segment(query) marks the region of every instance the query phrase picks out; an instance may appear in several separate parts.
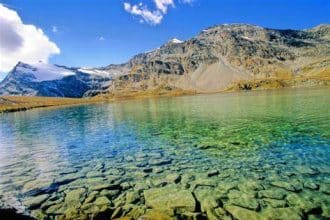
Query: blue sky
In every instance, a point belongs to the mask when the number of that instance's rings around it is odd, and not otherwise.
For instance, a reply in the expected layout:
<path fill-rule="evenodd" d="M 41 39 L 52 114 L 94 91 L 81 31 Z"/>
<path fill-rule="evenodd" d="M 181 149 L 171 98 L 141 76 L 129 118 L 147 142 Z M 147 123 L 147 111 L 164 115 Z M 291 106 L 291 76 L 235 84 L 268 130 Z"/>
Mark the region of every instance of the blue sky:
<path fill-rule="evenodd" d="M 227 23 L 249 23 L 271 28 L 292 29 L 301 29 L 310 28 L 321 23 L 330 23 L 330 1 L 326 0 L 233 0 L 165 0 L 166 5 L 156 5 L 157 0 L 34 0 L 0 0 L 5 7 L 17 12 L 24 24 L 33 24 L 36 28 L 41 28 L 50 41 L 55 43 L 60 50 L 60 54 L 51 56 L 48 62 L 72 66 L 103 66 L 113 63 L 120 63 L 126 61 L 135 54 L 156 48 L 171 38 L 177 38 L 183 40 L 191 38 L 203 29 L 216 24 Z M 161 17 L 161 21 L 154 23 L 145 19 L 132 10 L 134 4 L 139 11 L 146 10 Z M 125 9 L 125 2 L 129 7 Z"/>

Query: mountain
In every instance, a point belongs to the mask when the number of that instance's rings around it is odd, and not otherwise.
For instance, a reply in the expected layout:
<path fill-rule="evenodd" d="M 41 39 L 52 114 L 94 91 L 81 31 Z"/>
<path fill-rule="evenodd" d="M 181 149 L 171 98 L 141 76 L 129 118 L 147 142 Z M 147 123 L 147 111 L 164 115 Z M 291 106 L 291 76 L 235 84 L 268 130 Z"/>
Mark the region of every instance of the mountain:
<path fill-rule="evenodd" d="M 198 92 L 213 92 L 222 91 L 242 82 L 253 82 L 257 80 L 265 81 L 278 79 L 293 86 L 294 80 L 307 77 L 329 77 L 330 51 L 330 25 L 321 25 L 309 30 L 278 30 L 243 24 L 234 24 L 230 25 L 222 25 L 209 28 L 203 31 L 195 37 L 185 42 L 171 41 L 151 52 L 140 54 L 132 58 L 126 65 L 130 72 L 115 79 L 108 90 L 113 93 L 141 90 L 151 90 L 159 87 L 172 89 L 192 90 Z M 319 82 L 311 82 L 323 84 L 323 79 Z"/>
<path fill-rule="evenodd" d="M 295 86 L 328 85 L 330 76 L 330 25 L 320 25 L 314 28 L 306 30 L 279 30 L 244 24 L 234 24 L 228 25 L 224 24 L 205 29 L 195 37 L 185 42 L 174 38 L 155 50 L 137 55 L 127 62 L 119 65 L 111 65 L 100 68 L 69 68 L 61 66 L 52 66 L 50 71 L 43 64 L 31 65 L 19 63 L 0 84 L 0 94 L 13 95 L 30 95 L 75 97 L 92 96 L 100 94 L 114 95 L 119 94 L 128 94 L 134 92 L 162 91 L 164 93 L 172 91 L 216 92 L 231 89 L 247 89 Z"/>
<path fill-rule="evenodd" d="M 19 62 L 0 84 L 0 94 L 5 95 L 41 96 L 72 97 L 77 98 L 92 95 L 94 91 L 105 90 L 108 86 L 109 82 L 112 78 L 111 74 L 100 72 L 97 70 L 70 68 L 63 66 L 40 63 L 31 65 Z"/>

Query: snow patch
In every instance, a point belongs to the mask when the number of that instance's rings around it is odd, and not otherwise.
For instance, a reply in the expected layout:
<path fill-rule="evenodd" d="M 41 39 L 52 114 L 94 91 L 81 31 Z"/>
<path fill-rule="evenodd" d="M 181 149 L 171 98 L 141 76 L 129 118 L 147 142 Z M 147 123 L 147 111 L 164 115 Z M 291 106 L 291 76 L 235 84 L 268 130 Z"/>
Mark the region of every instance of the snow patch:
<path fill-rule="evenodd" d="M 46 81 L 57 80 L 61 79 L 66 76 L 75 75 L 75 72 L 72 71 L 61 67 L 50 64 L 40 63 L 36 63 L 38 64 L 28 65 L 20 65 L 16 67 L 16 71 L 18 71 L 24 73 L 29 73 L 33 74 L 35 78 L 34 81 L 39 82 Z"/>
<path fill-rule="evenodd" d="M 115 75 L 117 74 L 109 73 L 108 71 L 96 69 L 88 68 L 81 68 L 77 70 L 83 73 L 92 74 L 90 75 L 106 76 L 110 76 Z"/>
<path fill-rule="evenodd" d="M 177 44 L 182 43 L 184 42 L 176 38 L 174 38 L 170 40 L 169 43 Z"/>
<path fill-rule="evenodd" d="M 253 39 L 249 37 L 245 36 L 241 36 L 241 38 L 251 41 L 253 41 Z"/>

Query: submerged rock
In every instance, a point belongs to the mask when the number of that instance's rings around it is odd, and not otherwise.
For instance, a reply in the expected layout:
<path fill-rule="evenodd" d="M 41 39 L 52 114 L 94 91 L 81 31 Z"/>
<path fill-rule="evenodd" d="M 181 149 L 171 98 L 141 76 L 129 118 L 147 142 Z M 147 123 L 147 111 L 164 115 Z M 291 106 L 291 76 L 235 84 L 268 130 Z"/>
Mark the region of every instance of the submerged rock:
<path fill-rule="evenodd" d="M 315 190 L 317 190 L 319 187 L 319 185 L 312 181 L 308 181 L 308 180 L 304 182 L 304 187 L 308 189 Z"/>
<path fill-rule="evenodd" d="M 103 183 L 105 184 L 100 184 L 91 186 L 90 189 L 92 191 L 100 191 L 105 189 L 112 190 L 121 190 L 121 185 L 117 184 L 111 184 Z"/>
<path fill-rule="evenodd" d="M 321 209 L 320 204 L 313 202 L 309 199 L 307 198 L 303 198 L 303 197 L 298 195 L 298 194 L 291 193 L 291 194 L 287 196 L 286 200 L 287 200 L 290 207 L 294 207 L 298 208 L 302 210 L 306 213 L 308 213 L 314 210 Z"/>
<path fill-rule="evenodd" d="M 258 212 L 253 211 L 240 207 L 232 205 L 226 205 L 225 208 L 235 219 L 240 220 L 262 220 L 261 216 L 257 213 Z"/>
<path fill-rule="evenodd" d="M 302 219 L 302 215 L 300 211 L 298 209 L 290 208 L 277 208 L 271 209 L 273 208 L 267 208 L 262 214 L 262 219 L 275 219 L 273 220 L 281 219 L 300 220 Z"/>
<path fill-rule="evenodd" d="M 241 195 L 241 196 L 237 198 L 233 198 L 228 201 L 229 204 L 237 205 L 238 206 L 249 209 L 257 211 L 259 208 L 259 204 L 258 200 L 251 196 L 244 194 Z"/>
<path fill-rule="evenodd" d="M 261 198 L 268 198 L 275 199 L 279 200 L 284 199 L 287 194 L 288 193 L 284 190 L 280 189 L 269 189 L 267 190 L 263 190 L 258 192 L 258 196 Z"/>
<path fill-rule="evenodd" d="M 330 184 L 324 184 L 326 183 L 320 185 L 320 192 L 330 195 Z"/>
<path fill-rule="evenodd" d="M 179 215 L 180 216 L 179 219 L 190 220 L 205 220 L 208 218 L 202 213 L 190 212 L 186 212 Z"/>
<path fill-rule="evenodd" d="M 180 210 L 191 211 L 195 211 L 196 206 L 196 202 L 192 194 L 187 190 L 183 190 L 177 187 L 173 186 L 165 186 L 167 187 L 149 189 L 144 191 L 144 195 L 146 206 L 152 208 L 162 210 L 175 210 L 179 209 Z"/>
<path fill-rule="evenodd" d="M 168 215 L 167 214 L 162 212 L 158 210 L 151 210 L 149 211 L 145 214 L 139 217 L 138 220 L 172 220 L 172 218 Z"/>
<path fill-rule="evenodd" d="M 230 217 L 226 215 L 226 211 L 222 208 L 220 207 L 216 207 L 218 208 L 211 209 L 207 209 L 206 214 L 207 212 L 207 219 L 212 220 L 217 220 L 221 219 L 225 220 L 229 219 L 227 220 L 231 219 Z"/>
<path fill-rule="evenodd" d="M 312 175 L 317 174 L 317 171 L 308 166 L 298 165 L 300 166 L 294 166 L 294 167 L 299 173 L 303 174 L 307 174 Z"/>
<path fill-rule="evenodd" d="M 143 172 L 147 173 L 151 173 L 153 170 L 153 168 L 149 167 L 147 167 L 143 169 Z"/>
<path fill-rule="evenodd" d="M 239 190 L 244 192 L 257 191 L 263 190 L 264 188 L 259 182 L 247 180 L 247 181 L 244 182 L 238 185 Z"/>
<path fill-rule="evenodd" d="M 49 197 L 49 195 L 47 194 L 43 194 L 45 195 L 41 195 L 34 197 L 29 198 L 25 200 L 23 201 L 25 202 L 23 202 L 25 206 L 27 206 L 28 209 L 34 209 L 40 207 L 42 203 L 46 201 Z"/>
<path fill-rule="evenodd" d="M 56 215 L 64 214 L 66 210 L 65 206 L 64 208 L 62 204 L 56 204 L 51 206 L 46 210 L 46 212 L 47 214 Z"/>
<path fill-rule="evenodd" d="M 73 207 L 80 206 L 80 204 L 85 198 L 86 189 L 82 188 L 77 189 L 73 190 L 72 190 L 67 193 L 65 199 L 65 204 L 69 207 Z"/>
<path fill-rule="evenodd" d="M 166 176 L 166 181 L 170 183 L 176 183 L 176 184 L 180 182 L 181 180 L 181 175 L 173 173 L 174 174 L 170 174 Z"/>
<path fill-rule="evenodd" d="M 322 216 L 327 219 L 330 219 L 330 208 L 329 204 L 322 204 Z"/>
<path fill-rule="evenodd" d="M 28 182 L 23 186 L 22 193 L 23 193 L 29 196 L 35 196 L 46 192 L 51 190 L 51 189 L 53 185 L 53 181 L 46 181 L 48 180 L 42 181 L 34 180 L 29 182 Z"/>
<path fill-rule="evenodd" d="M 91 203 L 85 203 L 87 204 L 83 204 L 81 207 L 81 209 L 84 213 L 91 214 L 99 212 L 100 208 L 96 205 Z"/>
<path fill-rule="evenodd" d="M 286 207 L 287 204 L 285 200 L 280 200 L 268 198 L 265 198 L 262 200 L 266 206 L 269 206 L 273 208 L 281 208 Z"/>
<path fill-rule="evenodd" d="M 282 188 L 289 191 L 296 192 L 300 191 L 301 189 L 301 187 L 290 183 L 289 182 L 279 181 L 273 181 L 275 182 L 271 182 L 271 185 L 281 188 Z"/>
<path fill-rule="evenodd" d="M 219 171 L 217 170 L 210 170 L 212 171 L 208 171 L 207 176 L 210 177 L 215 176 L 219 174 Z"/>
<path fill-rule="evenodd" d="M 194 190 L 194 194 L 196 199 L 197 199 L 200 204 L 200 207 L 202 212 L 206 212 L 211 209 L 217 208 L 218 207 L 222 204 L 219 198 L 219 194 L 218 196 L 217 193 L 214 193 L 214 188 L 212 187 L 202 186 L 204 187 L 199 187 Z"/>
<path fill-rule="evenodd" d="M 133 219 L 137 219 L 144 214 L 145 214 L 146 210 L 146 207 L 145 206 L 133 205 L 128 205 L 130 206 L 126 206 L 128 207 L 125 211 L 125 215 L 128 216 L 133 217 Z"/>
<path fill-rule="evenodd" d="M 201 211 L 205 212 L 209 212 L 207 211 L 212 210 L 218 207 L 221 203 L 222 202 L 218 199 L 212 196 L 208 196 L 204 197 L 200 202 L 201 206 Z"/>
<path fill-rule="evenodd" d="M 112 190 L 102 189 L 104 190 L 100 191 L 100 195 L 103 196 L 110 197 L 108 198 L 113 198 L 117 196 L 120 192 L 120 190 Z"/>
<path fill-rule="evenodd" d="M 131 192 L 127 192 L 126 197 L 126 203 L 131 204 L 129 203 L 133 204 L 139 201 L 140 200 L 140 196 L 138 192 L 136 191 L 129 191 Z"/>
<path fill-rule="evenodd" d="M 60 185 L 67 184 L 73 181 L 83 177 L 83 174 L 79 173 L 71 173 L 66 175 L 65 175 L 61 177 L 56 180 L 56 184 Z"/>
<path fill-rule="evenodd" d="M 88 195 L 84 202 L 85 203 L 89 203 L 95 200 L 95 199 L 98 194 L 98 192 L 96 191 L 94 191 L 89 194 Z"/>
<path fill-rule="evenodd" d="M 160 166 L 169 164 L 173 161 L 170 159 L 153 159 L 149 160 L 149 165 L 154 166 Z"/>
<path fill-rule="evenodd" d="M 96 199 L 93 204 L 97 205 L 98 206 L 104 206 L 102 205 L 110 206 L 111 204 L 111 202 L 107 197 L 104 196 L 100 197 L 96 198 Z"/>

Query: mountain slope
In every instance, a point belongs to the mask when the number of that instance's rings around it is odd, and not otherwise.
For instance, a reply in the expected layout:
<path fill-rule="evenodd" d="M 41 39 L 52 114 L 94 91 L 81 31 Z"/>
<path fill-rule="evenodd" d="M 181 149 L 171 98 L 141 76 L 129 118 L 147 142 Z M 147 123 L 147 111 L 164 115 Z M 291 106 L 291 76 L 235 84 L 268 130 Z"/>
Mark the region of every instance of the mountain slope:
<path fill-rule="evenodd" d="M 88 69 L 84 68 L 71 68 L 56 66 L 66 73 L 62 78 L 43 81 L 33 79 L 30 75 L 31 71 L 24 71 L 24 75 L 16 66 L 0 85 L 0 94 L 17 95 L 63 96 L 72 97 L 92 96 L 100 94 L 119 95 L 140 92 L 162 91 L 164 93 L 171 91 L 217 92 L 229 89 L 251 89 L 265 87 L 270 88 L 274 87 L 295 86 L 324 85 L 328 84 L 330 76 L 330 25 L 321 25 L 308 30 L 280 30 L 264 28 L 258 26 L 243 24 L 233 24 L 215 26 L 204 30 L 195 37 L 186 41 L 181 41 L 175 38 L 153 51 L 136 55 L 128 62 L 118 65 L 110 65 L 105 67 Z"/>
<path fill-rule="evenodd" d="M 0 94 L 5 95 L 43 96 L 66 97 L 72 97 L 79 98 L 83 96 L 90 95 L 96 90 L 105 90 L 108 82 L 112 77 L 109 75 L 105 75 L 88 74 L 78 70 L 79 69 L 55 65 L 40 63 L 31 65 L 19 62 L 0 84 Z"/>
<path fill-rule="evenodd" d="M 169 42 L 153 52 L 137 55 L 125 65 L 131 70 L 128 74 L 116 78 L 112 83 L 109 89 L 109 93 L 115 93 L 154 89 L 158 87 L 165 87 L 171 89 L 177 88 L 187 90 L 193 90 L 199 92 L 211 92 L 222 91 L 241 81 L 250 81 L 264 79 L 290 79 L 298 77 L 329 77 L 330 51 L 330 25 L 321 25 L 313 29 L 300 31 L 294 30 L 277 30 L 264 28 L 257 26 L 241 24 L 215 26 L 202 31 L 199 35 L 185 42 Z"/>

